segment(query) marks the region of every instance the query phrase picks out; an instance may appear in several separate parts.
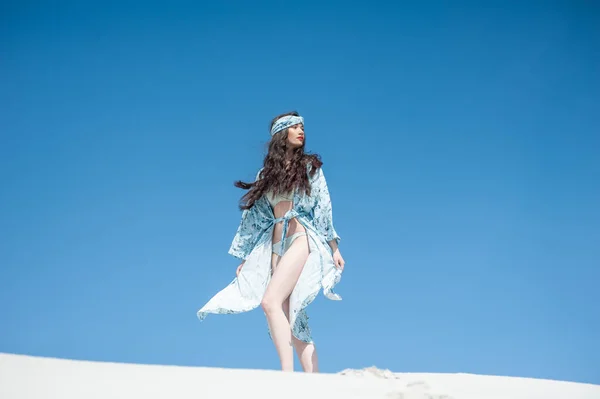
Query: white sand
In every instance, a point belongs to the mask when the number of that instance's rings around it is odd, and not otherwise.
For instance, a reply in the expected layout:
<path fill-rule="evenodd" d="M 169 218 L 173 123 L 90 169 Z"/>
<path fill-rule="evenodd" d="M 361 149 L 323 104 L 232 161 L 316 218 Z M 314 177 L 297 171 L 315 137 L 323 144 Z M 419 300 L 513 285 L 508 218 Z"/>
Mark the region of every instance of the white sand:
<path fill-rule="evenodd" d="M 199 399 L 225 398 L 272 399 L 335 399 L 339 398 L 384 399 L 600 399 L 600 386 L 587 384 L 533 379 L 459 374 L 395 373 L 374 368 L 359 370 L 346 370 L 337 374 L 326 374 L 284 373 L 279 371 L 185 367 L 78 361 L 7 354 L 0 354 L 0 399 L 30 399 L 45 398 L 68 399 L 120 399 L 190 398 Z"/>

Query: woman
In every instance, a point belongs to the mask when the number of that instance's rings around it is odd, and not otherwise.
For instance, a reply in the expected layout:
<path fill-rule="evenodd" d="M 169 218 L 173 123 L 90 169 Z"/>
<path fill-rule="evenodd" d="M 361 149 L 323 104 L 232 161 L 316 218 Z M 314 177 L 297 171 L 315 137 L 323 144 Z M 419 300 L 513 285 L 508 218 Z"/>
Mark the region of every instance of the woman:
<path fill-rule="evenodd" d="M 306 306 L 312 302 L 321 288 L 326 297 L 333 300 L 341 300 L 340 296 L 333 292 L 333 288 L 339 281 L 345 264 L 338 247 L 340 238 L 333 226 L 330 196 L 319 156 L 305 153 L 304 119 L 297 113 L 293 112 L 274 117 L 270 129 L 271 137 L 268 152 L 254 182 L 248 183 L 237 181 L 234 186 L 248 190 L 241 200 L 242 218 L 228 253 L 242 260 L 236 272 L 236 278 L 198 311 L 198 316 L 202 321 L 208 313 L 227 314 L 249 311 L 261 305 L 266 316 L 270 334 L 280 358 L 282 371 L 293 371 L 293 349 L 295 349 L 304 372 L 318 372 L 317 355 L 308 324 L 308 317 L 305 311 Z"/>

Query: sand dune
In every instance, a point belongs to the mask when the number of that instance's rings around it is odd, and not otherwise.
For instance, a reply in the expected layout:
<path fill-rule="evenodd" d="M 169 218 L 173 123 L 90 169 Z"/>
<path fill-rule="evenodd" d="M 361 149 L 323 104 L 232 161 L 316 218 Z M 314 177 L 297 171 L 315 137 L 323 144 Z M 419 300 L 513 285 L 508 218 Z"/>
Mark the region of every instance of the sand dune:
<path fill-rule="evenodd" d="M 197 399 L 227 398 L 294 399 L 298 398 L 331 399 L 550 399 L 600 399 L 600 386 L 596 385 L 557 381 L 463 374 L 398 373 L 372 368 L 357 370 L 345 370 L 336 374 L 285 373 L 278 371 L 169 366 L 80 361 L 7 354 L 0 354 L 0 399 L 35 399 L 40 398 L 73 399 L 165 398 L 174 399 L 192 398 Z"/>

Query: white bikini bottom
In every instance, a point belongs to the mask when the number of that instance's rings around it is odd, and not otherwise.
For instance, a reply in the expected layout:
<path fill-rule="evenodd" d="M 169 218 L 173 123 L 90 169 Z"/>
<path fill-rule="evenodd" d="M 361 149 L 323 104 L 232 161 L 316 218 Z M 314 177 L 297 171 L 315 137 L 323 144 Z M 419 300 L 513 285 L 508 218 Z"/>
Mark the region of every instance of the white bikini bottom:
<path fill-rule="evenodd" d="M 272 249 L 273 253 L 278 254 L 281 247 L 283 241 L 284 248 L 283 251 L 284 254 L 287 251 L 292 244 L 295 239 L 301 236 L 307 236 L 306 232 L 301 231 L 294 234 L 288 237 L 287 237 L 282 241 L 275 243 L 272 245 Z"/>

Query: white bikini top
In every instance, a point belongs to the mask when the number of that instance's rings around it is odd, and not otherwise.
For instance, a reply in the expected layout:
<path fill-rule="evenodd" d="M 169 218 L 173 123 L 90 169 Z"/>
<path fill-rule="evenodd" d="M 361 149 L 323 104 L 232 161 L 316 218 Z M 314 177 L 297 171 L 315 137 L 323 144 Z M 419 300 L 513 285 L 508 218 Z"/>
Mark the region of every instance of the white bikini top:
<path fill-rule="evenodd" d="M 266 195 L 267 198 L 272 207 L 275 207 L 275 205 L 282 201 L 293 201 L 293 192 L 291 192 L 283 194 L 281 193 L 275 196 L 273 193 L 273 191 L 269 191 Z"/>

